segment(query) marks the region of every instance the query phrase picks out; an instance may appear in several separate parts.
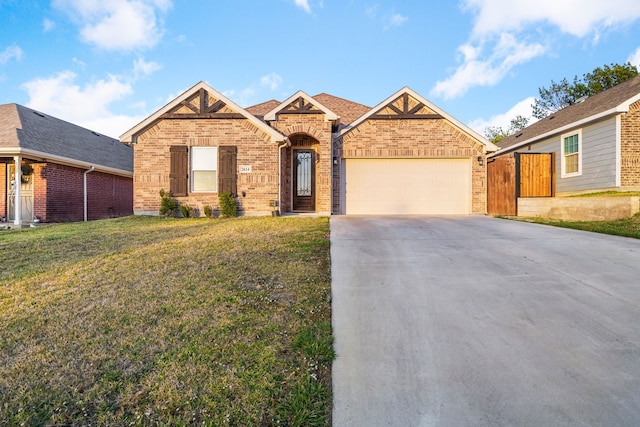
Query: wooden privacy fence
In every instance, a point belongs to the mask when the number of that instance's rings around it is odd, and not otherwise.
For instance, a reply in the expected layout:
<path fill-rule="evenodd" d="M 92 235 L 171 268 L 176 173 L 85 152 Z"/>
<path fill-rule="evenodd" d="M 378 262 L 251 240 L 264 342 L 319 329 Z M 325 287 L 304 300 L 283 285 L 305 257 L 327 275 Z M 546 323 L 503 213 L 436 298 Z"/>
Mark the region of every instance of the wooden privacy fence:
<path fill-rule="evenodd" d="M 487 166 L 487 210 L 489 215 L 500 215 L 517 216 L 517 198 L 534 197 L 553 197 L 555 193 L 555 153 L 512 153 L 514 154 L 491 159 Z"/>

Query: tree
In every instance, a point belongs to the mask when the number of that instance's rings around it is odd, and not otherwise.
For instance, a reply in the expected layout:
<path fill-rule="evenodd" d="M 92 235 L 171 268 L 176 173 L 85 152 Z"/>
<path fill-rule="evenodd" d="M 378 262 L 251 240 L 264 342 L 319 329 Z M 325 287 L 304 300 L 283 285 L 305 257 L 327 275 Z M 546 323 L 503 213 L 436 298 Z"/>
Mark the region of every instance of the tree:
<path fill-rule="evenodd" d="M 485 129 L 485 137 L 491 141 L 491 142 L 496 143 L 514 133 L 522 129 L 527 126 L 530 119 L 518 114 L 515 118 L 511 119 L 509 127 L 507 129 L 497 126 L 490 126 Z"/>
<path fill-rule="evenodd" d="M 549 88 L 542 87 L 538 89 L 539 95 L 532 106 L 534 117 L 541 119 L 558 110 L 574 104 L 583 97 L 587 96 L 591 96 L 610 88 L 631 78 L 638 75 L 638 71 L 637 67 L 628 62 L 624 64 L 613 64 L 595 68 L 592 72 L 584 74 L 582 80 L 575 76 L 572 84 L 565 78 L 558 83 L 552 80 Z"/>

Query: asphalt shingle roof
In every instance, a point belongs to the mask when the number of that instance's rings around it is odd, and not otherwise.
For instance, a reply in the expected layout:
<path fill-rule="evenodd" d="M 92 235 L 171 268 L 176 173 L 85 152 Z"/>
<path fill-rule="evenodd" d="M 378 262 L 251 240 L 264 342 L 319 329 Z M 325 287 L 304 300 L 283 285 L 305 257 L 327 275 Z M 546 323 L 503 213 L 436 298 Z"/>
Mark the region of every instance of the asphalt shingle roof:
<path fill-rule="evenodd" d="M 40 152 L 94 165 L 133 172 L 133 152 L 132 147 L 125 145 L 118 140 L 111 138 L 18 104 L 5 104 L 0 106 L 0 147 L 10 147 L 21 148 Z"/>
<path fill-rule="evenodd" d="M 640 93 L 640 76 L 636 76 L 607 90 L 592 96 L 581 102 L 562 109 L 500 141 L 496 144 L 503 150 L 510 147 L 572 124 L 579 121 L 612 109 L 627 101 Z"/>

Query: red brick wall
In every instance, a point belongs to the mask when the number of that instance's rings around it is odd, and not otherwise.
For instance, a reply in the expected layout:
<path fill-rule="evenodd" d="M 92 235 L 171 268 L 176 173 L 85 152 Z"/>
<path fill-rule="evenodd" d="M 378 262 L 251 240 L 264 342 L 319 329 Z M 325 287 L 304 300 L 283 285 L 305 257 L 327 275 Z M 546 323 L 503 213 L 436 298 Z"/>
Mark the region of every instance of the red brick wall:
<path fill-rule="evenodd" d="M 621 186 L 640 186 L 640 102 L 635 102 L 630 108 L 627 114 L 622 115 L 621 124 Z"/>
<path fill-rule="evenodd" d="M 125 216 L 133 214 L 133 180 L 130 178 L 95 171 L 87 174 L 87 193 L 88 219 L 91 220 Z"/>
<path fill-rule="evenodd" d="M 40 166 L 40 172 L 36 174 L 34 193 L 34 214 L 40 217 L 43 222 L 55 222 L 78 221 L 84 220 L 84 190 L 83 183 L 85 169 L 77 168 L 50 163 Z M 88 219 L 90 220 L 129 215 L 133 213 L 133 198 L 132 179 L 125 177 L 94 171 L 87 175 L 87 193 Z"/>

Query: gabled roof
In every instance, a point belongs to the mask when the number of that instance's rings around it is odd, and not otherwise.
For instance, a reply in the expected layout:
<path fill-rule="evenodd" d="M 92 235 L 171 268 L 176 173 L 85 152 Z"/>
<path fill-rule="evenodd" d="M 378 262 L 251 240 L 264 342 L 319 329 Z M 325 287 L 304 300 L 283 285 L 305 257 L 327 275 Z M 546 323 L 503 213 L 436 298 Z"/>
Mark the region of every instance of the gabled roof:
<path fill-rule="evenodd" d="M 248 107 L 245 110 L 251 114 L 262 120 L 267 113 L 282 103 L 277 100 L 273 99 L 265 102 Z"/>
<path fill-rule="evenodd" d="M 498 142 L 502 152 L 507 150 L 512 150 L 524 145 L 562 133 L 573 128 L 614 115 L 627 112 L 631 104 L 640 100 L 640 76 L 636 76 L 607 90 L 592 96 L 583 101 L 560 110 L 538 121 L 516 133 Z"/>
<path fill-rule="evenodd" d="M 115 139 L 111 138 L 18 104 L 5 104 L 0 106 L 0 153 L 7 155 L 14 155 L 18 154 L 58 163 L 81 167 L 87 167 L 94 166 L 97 170 L 131 176 L 133 172 L 133 152 L 132 148 Z"/>
<path fill-rule="evenodd" d="M 341 125 L 346 126 L 370 110 L 371 107 L 325 93 L 321 93 L 312 97 L 313 99 L 318 101 L 336 113 L 339 117 L 339 121 Z"/>
<path fill-rule="evenodd" d="M 316 111 L 325 114 L 325 121 L 338 120 L 338 115 L 325 106 L 319 101 L 311 97 L 302 91 L 299 91 L 268 112 L 263 118 L 267 121 L 275 121 L 278 114 L 289 112 L 299 112 L 304 111 L 311 112 Z"/>
<path fill-rule="evenodd" d="M 435 105 L 408 87 L 404 87 L 383 101 L 356 120 L 349 126 L 343 129 L 339 134 L 342 136 L 348 133 L 370 118 L 375 118 L 375 116 L 382 116 L 389 117 L 403 112 L 393 105 L 402 98 L 407 99 L 413 98 L 416 102 L 416 106 L 405 105 L 406 113 L 422 115 L 426 117 L 439 118 L 445 119 L 460 130 L 483 144 L 488 152 L 497 151 L 498 147 L 494 144 Z"/>
<path fill-rule="evenodd" d="M 175 109 L 180 107 L 186 100 L 202 90 L 207 92 L 208 94 L 224 104 L 224 107 L 229 109 L 248 120 L 261 130 L 270 136 L 273 142 L 282 142 L 286 138 L 276 130 L 272 128 L 252 114 L 247 111 L 206 83 L 201 81 L 180 95 L 126 132 L 120 137 L 121 141 L 128 143 L 135 142 L 136 135 L 151 126 L 165 114 L 170 113 Z"/>

